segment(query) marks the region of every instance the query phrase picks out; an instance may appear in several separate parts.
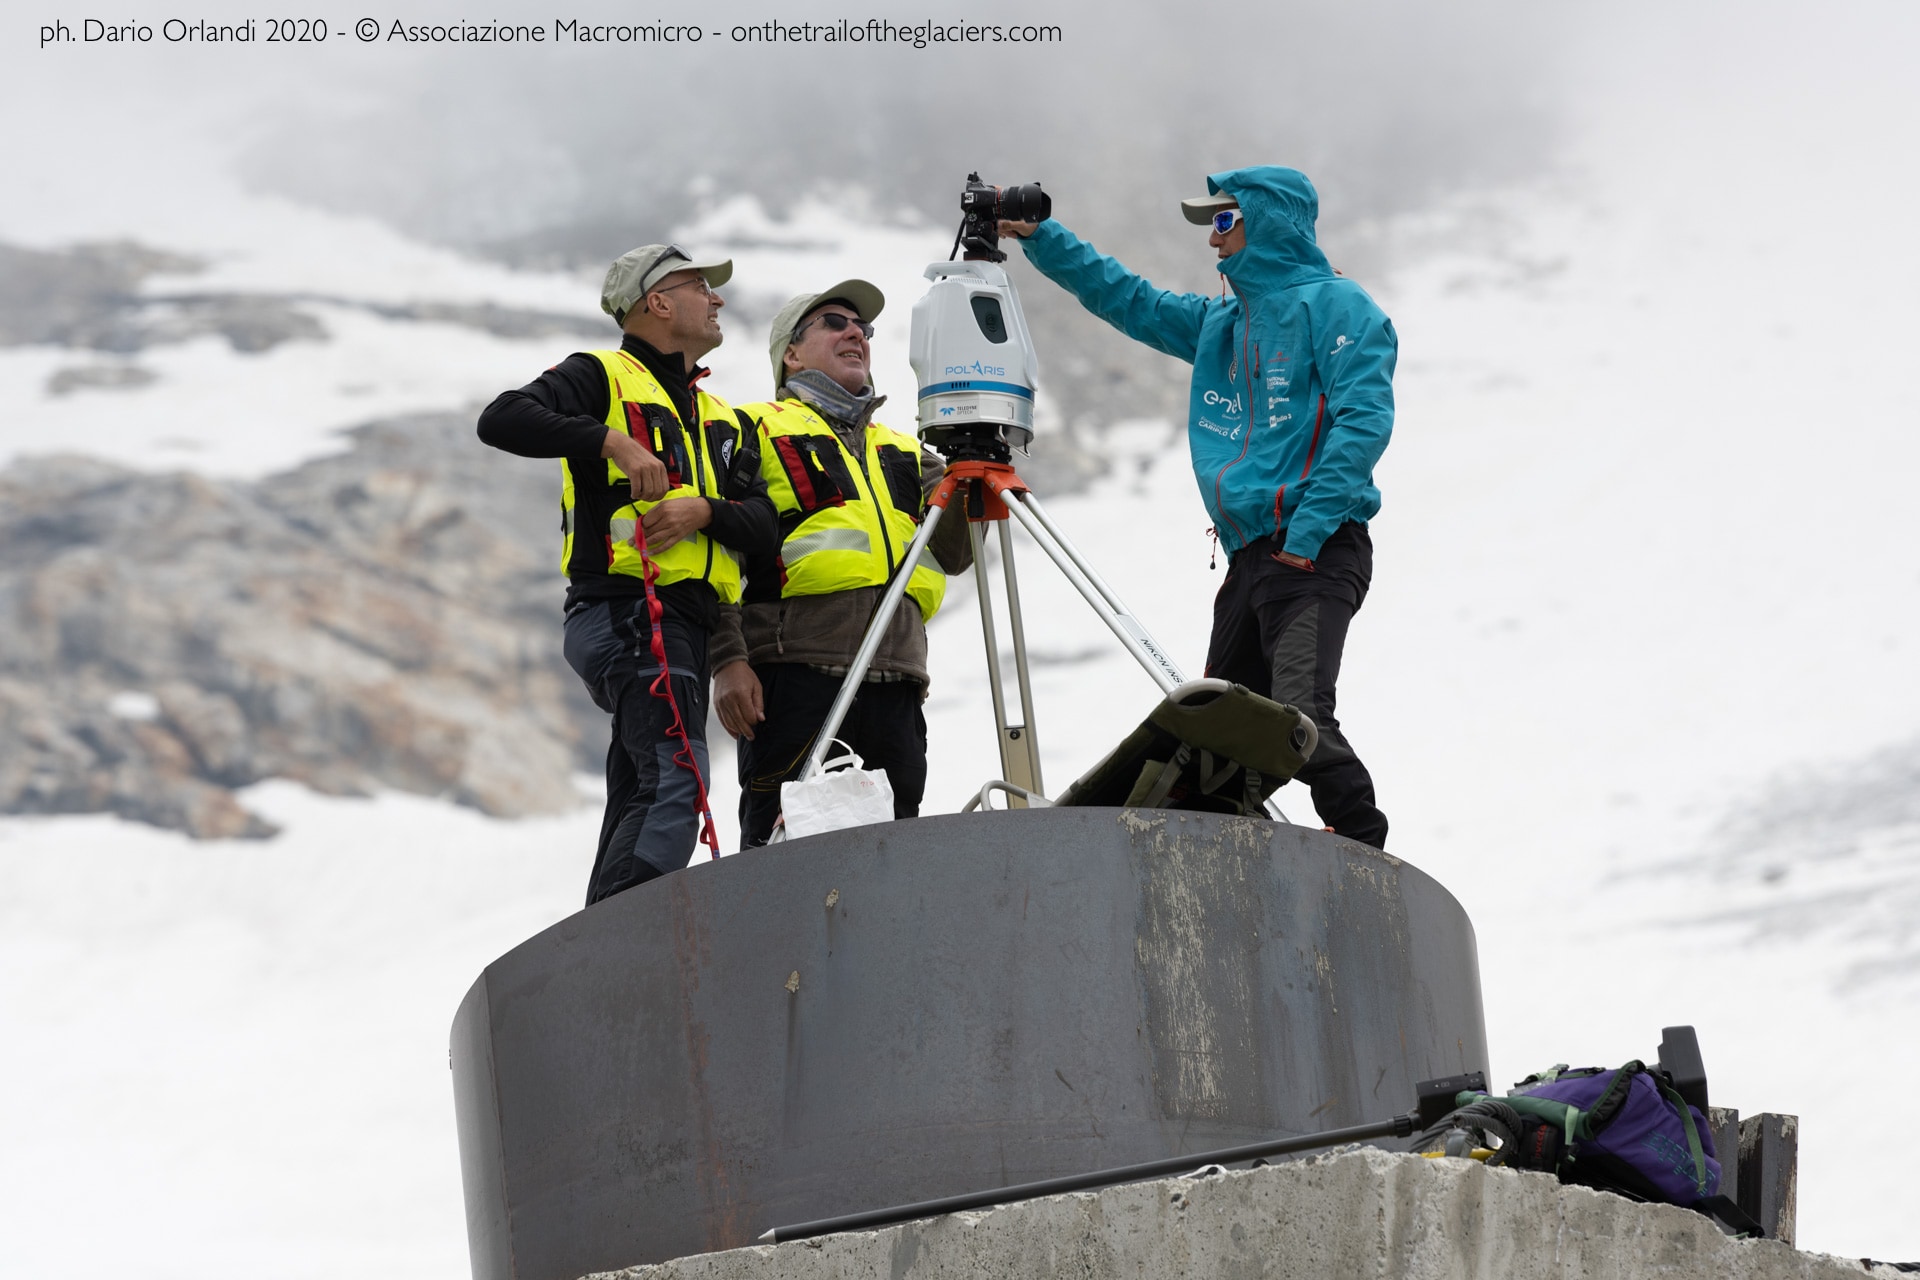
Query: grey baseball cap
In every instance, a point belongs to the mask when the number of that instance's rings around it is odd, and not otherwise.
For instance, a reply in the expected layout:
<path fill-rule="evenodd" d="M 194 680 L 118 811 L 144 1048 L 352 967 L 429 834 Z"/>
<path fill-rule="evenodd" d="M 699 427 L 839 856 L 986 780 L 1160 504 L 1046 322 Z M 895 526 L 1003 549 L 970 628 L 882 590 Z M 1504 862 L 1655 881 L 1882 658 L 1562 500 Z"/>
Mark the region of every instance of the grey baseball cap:
<path fill-rule="evenodd" d="M 775 389 L 783 385 L 786 376 L 783 356 L 793 341 L 795 331 L 807 314 L 822 304 L 835 301 L 845 302 L 864 322 L 872 323 L 885 307 L 884 296 L 876 286 L 864 280 L 852 278 L 837 283 L 821 291 L 797 295 L 784 304 L 772 322 L 769 346 Z"/>
<path fill-rule="evenodd" d="M 678 245 L 649 244 L 638 247 L 623 255 L 610 266 L 603 285 L 602 306 L 606 313 L 622 322 L 626 313 L 664 278 L 674 272 L 691 269 L 700 271 L 710 287 L 717 288 L 725 284 L 732 274 L 731 259 L 696 261 Z"/>
<path fill-rule="evenodd" d="M 1199 225 L 1205 225 L 1211 222 L 1215 214 L 1224 209 L 1239 207 L 1236 197 L 1225 194 L 1216 194 L 1207 196 L 1181 200 L 1181 207 L 1184 215 L 1189 222 Z"/>

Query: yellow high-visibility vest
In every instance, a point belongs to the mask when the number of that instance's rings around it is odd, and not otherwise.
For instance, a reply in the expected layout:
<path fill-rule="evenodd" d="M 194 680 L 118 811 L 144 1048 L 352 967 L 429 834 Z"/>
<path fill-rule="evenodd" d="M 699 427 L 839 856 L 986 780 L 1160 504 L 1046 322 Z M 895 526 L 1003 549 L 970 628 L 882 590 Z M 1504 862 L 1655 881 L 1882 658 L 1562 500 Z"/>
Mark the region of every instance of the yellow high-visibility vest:
<path fill-rule="evenodd" d="M 625 350 L 592 352 L 606 370 L 609 383 L 608 427 L 640 440 L 667 466 L 670 488 L 661 500 L 691 496 L 722 499 L 726 463 L 740 444 L 741 426 L 732 409 L 720 399 L 696 388 L 695 398 L 699 424 L 688 431 L 671 399 L 643 363 Z M 576 475 L 570 462 L 563 459 L 563 573 L 600 572 L 643 577 L 643 558 L 632 542 L 638 521 L 658 503 L 631 500 L 629 477 L 609 458 L 586 475 Z M 698 530 L 662 552 L 649 554 L 659 569 L 658 584 L 695 579 L 710 582 L 723 604 L 740 600 L 742 579 L 739 556 Z M 590 485 L 614 492 L 614 499 L 591 504 L 595 510 L 611 510 L 605 528 L 576 529 L 576 502 Z"/>
<path fill-rule="evenodd" d="M 781 597 L 820 595 L 853 588 L 883 585 L 903 559 L 917 531 L 923 508 L 920 446 L 914 438 L 877 423 L 867 424 L 865 454 L 852 455 L 818 411 L 804 402 L 792 399 L 741 407 L 759 425 L 762 472 L 781 521 Z M 911 570 L 906 589 L 926 621 L 934 616 L 945 594 L 946 576 L 927 551 Z"/>

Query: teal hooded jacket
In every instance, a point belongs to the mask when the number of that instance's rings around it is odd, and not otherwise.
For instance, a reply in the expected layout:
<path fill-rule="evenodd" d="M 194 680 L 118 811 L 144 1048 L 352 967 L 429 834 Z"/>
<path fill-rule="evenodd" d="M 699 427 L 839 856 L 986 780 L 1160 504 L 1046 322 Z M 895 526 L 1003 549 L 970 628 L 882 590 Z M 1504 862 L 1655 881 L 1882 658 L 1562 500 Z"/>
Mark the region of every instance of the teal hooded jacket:
<path fill-rule="evenodd" d="M 1232 294 L 1221 298 L 1159 289 L 1053 221 L 1042 222 L 1021 244 L 1031 264 L 1077 296 L 1085 307 L 1132 338 L 1193 364 L 1188 422 L 1191 460 L 1204 503 L 1230 555 L 1262 535 L 1271 535 L 1286 551 L 1312 560 L 1342 522 L 1371 520 L 1381 503 L 1372 473 L 1391 436 L 1397 340 L 1391 322 L 1360 286 L 1335 274 L 1315 242 L 1318 196 L 1304 173 L 1265 165 L 1210 176 L 1209 191 L 1234 196 L 1243 212 L 1247 246 L 1218 263 Z"/>

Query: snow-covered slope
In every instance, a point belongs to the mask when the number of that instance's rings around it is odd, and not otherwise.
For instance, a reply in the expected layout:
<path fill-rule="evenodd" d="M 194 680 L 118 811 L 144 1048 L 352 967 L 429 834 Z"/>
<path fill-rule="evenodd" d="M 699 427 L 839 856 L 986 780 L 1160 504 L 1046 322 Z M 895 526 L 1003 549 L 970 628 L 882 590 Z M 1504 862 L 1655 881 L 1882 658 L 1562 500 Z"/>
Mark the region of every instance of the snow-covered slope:
<path fill-rule="evenodd" d="M 423 798 L 328 801 L 289 784 L 265 784 L 246 803 L 287 828 L 272 843 L 203 842 L 110 818 L 10 819 L 0 824 L 0 1084 L 0 1202 L 6 1205 L 5 1271 L 22 1277 L 90 1276 L 109 1269 L 160 1280 L 214 1277 L 463 1276 L 467 1269 L 445 1036 L 452 1010 L 481 968 L 503 949 L 579 906 L 577 851 L 593 842 L 599 817 L 586 808 L 564 819 L 503 823 Z"/>
<path fill-rule="evenodd" d="M 1606 1062 L 1651 1053 L 1663 1022 L 1697 1023 L 1719 1102 L 1802 1115 L 1801 1242 L 1839 1254 L 1920 1257 L 1911 1161 L 1862 1124 L 1920 1050 L 1915 640 L 1920 601 L 1908 492 L 1920 468 L 1920 398 L 1909 375 L 1920 253 L 1905 225 L 1914 202 L 1915 104 L 1879 7 L 1789 42 L 1740 29 L 1672 31 L 1602 64 L 1624 81 L 1584 86 L 1600 104 L 1552 180 L 1457 197 L 1425 215 L 1372 229 L 1401 267 L 1372 286 L 1402 335 L 1399 432 L 1382 468 L 1377 581 L 1348 648 L 1341 717 L 1378 778 L 1397 852 L 1450 886 L 1477 922 L 1497 1081 L 1557 1060 Z M 9 1270 L 51 1278 L 128 1264 L 154 1276 L 464 1274 L 465 1256 L 444 1038 L 454 1006 L 483 963 L 578 904 L 598 815 L 504 824 L 423 799 L 327 800 L 271 783 L 248 798 L 287 832 L 264 846 L 201 845 L 105 818 L 0 821 L 0 1188 Z M 468 404 L 530 377 L 567 346 L 390 320 L 350 306 L 321 311 L 333 342 L 245 357 L 208 340 L 153 355 L 159 381 L 140 391 L 42 394 L 61 352 L 0 351 L 0 453 L 176 436 L 194 445 L 145 462 L 251 475 L 335 447 L 331 431 L 393 408 Z M 100 200 L 97 177 L 51 176 L 43 199 L 0 205 L 0 239 L 42 246 L 116 234 L 207 257 L 220 287 L 368 300 L 478 300 L 592 316 L 594 279 L 513 273 L 227 186 L 217 153 L 175 152 L 171 169 L 133 151 L 128 165 L 154 192 L 140 209 Z M 1181 437 L 1168 423 L 1127 422 L 1104 434 L 1113 471 L 1087 494 L 1047 496 L 1053 515 L 1186 666 L 1200 667 L 1216 583 Z M 911 418 L 905 306 L 948 233 L 887 224 L 860 229 L 815 206 L 782 223 L 736 201 L 675 234 L 737 257 L 736 329 L 716 360 L 724 394 L 760 394 L 766 317 L 787 291 L 857 272 L 888 289 L 877 374 L 900 426 Z M 1017 538 L 1048 786 L 1063 786 L 1149 709 L 1153 691 L 1033 549 Z M 979 627 L 963 584 L 934 628 L 930 811 L 955 808 L 994 768 Z M 262 444 L 249 408 L 296 364 L 321 387 Z M 1088 235 L 1133 210 L 1061 210 Z M 725 748 L 715 751 L 723 832 L 733 797 Z M 1191 277 L 1161 283 L 1204 291 L 1216 284 L 1197 245 Z M 1279 799 L 1299 819 L 1311 808 L 1291 787 Z M 1051 287 L 1016 264 L 1024 290 Z"/>

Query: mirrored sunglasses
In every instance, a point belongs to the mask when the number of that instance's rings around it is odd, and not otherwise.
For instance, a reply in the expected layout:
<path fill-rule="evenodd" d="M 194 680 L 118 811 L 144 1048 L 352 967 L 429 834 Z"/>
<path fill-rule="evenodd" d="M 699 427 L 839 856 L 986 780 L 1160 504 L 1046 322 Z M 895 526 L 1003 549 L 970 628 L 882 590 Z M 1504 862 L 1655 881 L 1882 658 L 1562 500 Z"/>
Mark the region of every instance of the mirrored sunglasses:
<path fill-rule="evenodd" d="M 1212 226 L 1216 232 L 1223 235 L 1229 233 L 1242 219 L 1242 212 L 1238 207 L 1219 210 L 1215 213 L 1212 220 Z"/>

